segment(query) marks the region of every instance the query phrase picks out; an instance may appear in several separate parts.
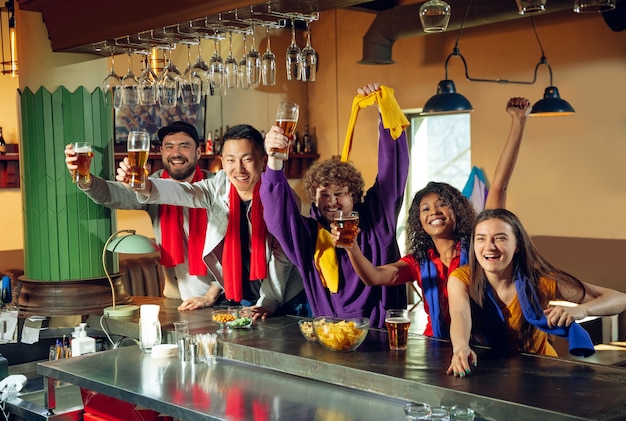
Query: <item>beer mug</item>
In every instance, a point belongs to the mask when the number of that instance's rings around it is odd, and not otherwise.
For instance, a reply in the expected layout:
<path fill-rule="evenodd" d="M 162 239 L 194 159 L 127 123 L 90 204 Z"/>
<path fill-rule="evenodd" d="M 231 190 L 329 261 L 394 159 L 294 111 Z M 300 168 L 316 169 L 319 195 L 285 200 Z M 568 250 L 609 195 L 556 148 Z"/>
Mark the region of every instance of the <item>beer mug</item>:
<path fill-rule="evenodd" d="M 283 129 L 284 135 L 288 137 L 291 143 L 294 139 L 294 135 L 299 115 L 299 107 L 297 103 L 286 101 L 282 101 L 277 111 L 276 121 L 276 125 Z M 289 144 L 285 148 L 271 148 L 270 155 L 281 160 L 287 160 L 289 156 Z"/>
<path fill-rule="evenodd" d="M 341 210 L 335 212 L 334 221 L 338 228 L 340 235 L 336 247 L 352 247 L 357 234 L 359 222 L 359 215 L 357 211 L 345 212 Z"/>
<path fill-rule="evenodd" d="M 92 148 L 90 144 L 86 142 L 73 142 L 73 148 L 76 152 L 77 159 L 75 163 L 78 167 L 77 169 L 72 171 L 72 179 L 73 183 L 86 182 L 91 182 L 90 169 L 90 165 L 93 155 Z"/>
<path fill-rule="evenodd" d="M 130 131 L 128 136 L 127 147 L 130 171 L 130 177 L 129 186 L 134 190 L 141 190 L 145 188 L 146 173 L 144 166 L 146 165 L 150 149 L 150 141 L 148 132 L 144 131 Z"/>
<path fill-rule="evenodd" d="M 385 323 L 388 333 L 389 346 L 391 350 L 406 350 L 408 339 L 408 332 L 411 322 L 408 309 L 390 309 L 386 311 Z"/>

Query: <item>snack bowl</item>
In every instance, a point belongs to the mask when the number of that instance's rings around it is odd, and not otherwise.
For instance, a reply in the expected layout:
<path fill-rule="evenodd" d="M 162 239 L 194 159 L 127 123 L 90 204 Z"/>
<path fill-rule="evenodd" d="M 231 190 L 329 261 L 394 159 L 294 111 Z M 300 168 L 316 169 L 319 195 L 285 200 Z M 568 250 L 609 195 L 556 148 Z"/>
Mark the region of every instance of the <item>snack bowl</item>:
<path fill-rule="evenodd" d="M 248 317 L 240 317 L 230 322 L 228 322 L 228 326 L 231 328 L 236 329 L 250 329 L 252 326 L 252 322 L 253 324 L 252 318 Z"/>
<path fill-rule="evenodd" d="M 320 344 L 326 349 L 337 352 L 348 352 L 356 350 L 366 338 L 369 330 L 369 318 L 347 318 L 325 317 L 316 317 L 313 322 L 313 329 L 315 336 Z"/>
<path fill-rule="evenodd" d="M 310 320 L 303 319 L 298 321 L 298 323 L 300 331 L 306 340 L 312 342 L 317 342 L 317 338 L 315 336 L 313 329 L 313 322 Z"/>

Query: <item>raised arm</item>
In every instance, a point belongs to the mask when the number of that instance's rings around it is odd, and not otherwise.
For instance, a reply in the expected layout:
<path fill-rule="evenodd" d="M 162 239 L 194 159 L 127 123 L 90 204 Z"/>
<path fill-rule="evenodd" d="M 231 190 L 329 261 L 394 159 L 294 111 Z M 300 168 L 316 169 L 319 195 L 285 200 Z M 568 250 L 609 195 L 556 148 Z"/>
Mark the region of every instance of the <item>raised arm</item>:
<path fill-rule="evenodd" d="M 524 130 L 527 118 L 532 108 L 528 99 L 519 97 L 515 97 L 508 100 L 506 111 L 512 116 L 511 126 L 507 140 L 497 163 L 493 179 L 491 183 L 485 206 L 486 209 L 501 208 L 506 208 L 506 195 L 509 182 L 513 173 L 520 148 Z"/>
<path fill-rule="evenodd" d="M 447 286 L 449 299 L 449 308 L 451 320 L 450 331 L 450 336 L 453 348 L 453 354 L 450 365 L 447 370 L 448 374 L 463 377 L 471 372 L 471 366 L 477 366 L 477 355 L 470 347 L 469 343 L 470 339 L 472 325 L 469 294 L 467 285 L 458 278 L 450 275 Z"/>
<path fill-rule="evenodd" d="M 345 247 L 353 267 L 363 283 L 369 286 L 385 286 L 398 285 L 412 281 L 413 277 L 410 266 L 405 261 L 401 260 L 380 266 L 374 266 L 363 254 L 355 240 L 352 247 Z M 331 223 L 331 234 L 336 247 L 339 237 L 339 232 L 335 223 Z"/>

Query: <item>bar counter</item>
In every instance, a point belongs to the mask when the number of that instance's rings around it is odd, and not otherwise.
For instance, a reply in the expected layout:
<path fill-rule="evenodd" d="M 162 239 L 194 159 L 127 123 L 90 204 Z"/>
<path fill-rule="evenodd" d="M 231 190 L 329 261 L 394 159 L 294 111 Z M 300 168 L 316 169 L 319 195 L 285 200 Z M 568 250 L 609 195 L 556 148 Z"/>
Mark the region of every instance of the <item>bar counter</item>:
<path fill-rule="evenodd" d="M 276 317 L 257 322 L 251 329 L 239 329 L 218 337 L 219 363 L 214 367 L 184 363 L 176 359 L 162 361 L 141 353 L 136 345 L 66 360 L 38 363 L 38 371 L 41 375 L 62 380 L 173 415 L 183 419 L 238 419 L 227 410 L 229 392 L 243 396 L 234 406 L 249 419 L 256 407 L 271 407 L 273 419 L 313 419 L 323 411 L 356 420 L 378 419 L 403 420 L 402 406 L 407 400 L 445 406 L 460 405 L 474 407 L 478 419 L 495 420 L 626 420 L 626 369 L 573 360 L 521 354 L 504 357 L 492 355 L 489 350 L 479 350 L 479 365 L 466 378 L 456 378 L 445 373 L 452 354 L 451 343 L 414 334 L 410 335 L 407 352 L 389 351 L 385 331 L 371 328 L 364 343 L 354 352 L 338 353 L 325 350 L 319 344 L 306 341 L 300 333 L 295 317 Z M 191 333 L 216 332 L 217 324 L 211 321 L 211 308 L 182 313 L 162 299 L 161 321 L 167 342 L 173 343 L 173 320 L 188 320 Z M 103 326 L 110 332 L 131 336 L 137 329 L 137 319 L 127 320 L 103 319 Z M 91 316 L 88 321 L 93 328 L 99 327 L 100 316 Z"/>

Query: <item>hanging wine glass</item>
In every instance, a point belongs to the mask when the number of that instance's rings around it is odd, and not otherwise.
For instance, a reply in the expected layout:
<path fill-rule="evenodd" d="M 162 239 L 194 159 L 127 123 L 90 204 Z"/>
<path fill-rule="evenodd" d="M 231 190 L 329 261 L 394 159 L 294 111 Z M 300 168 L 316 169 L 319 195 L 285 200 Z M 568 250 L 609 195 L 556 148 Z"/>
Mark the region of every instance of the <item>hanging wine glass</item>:
<path fill-rule="evenodd" d="M 155 105 L 158 101 L 158 90 L 157 77 L 150 67 L 148 61 L 149 54 L 146 54 L 144 58 L 144 66 L 142 73 L 138 79 L 139 101 L 144 105 Z"/>
<path fill-rule="evenodd" d="M 110 71 L 101 84 L 101 89 L 103 93 L 104 97 L 104 106 L 109 107 L 120 108 L 122 102 L 121 79 L 117 74 L 114 69 L 114 52 L 115 51 L 111 50 L 111 64 Z"/>
<path fill-rule="evenodd" d="M 209 66 L 204 60 L 201 55 L 201 44 L 199 39 L 198 42 L 198 56 L 192 67 L 200 78 L 202 80 L 201 95 L 206 95 L 208 90 L 209 81 L 207 77 L 207 73 L 209 70 Z"/>
<path fill-rule="evenodd" d="M 225 75 L 226 85 L 228 89 L 233 89 L 237 87 L 238 69 L 239 62 L 234 57 L 232 51 L 232 32 L 229 32 L 229 54 L 224 62 Z"/>
<path fill-rule="evenodd" d="M 311 41 L 310 22 L 307 21 L 306 24 L 307 40 L 306 45 L 302 50 L 300 54 L 300 79 L 303 81 L 308 81 L 313 82 L 316 80 L 317 60 L 317 52 L 313 49 L 311 45 Z"/>
<path fill-rule="evenodd" d="M 214 93 L 215 89 L 221 89 L 223 84 L 224 72 L 224 66 L 222 57 L 220 56 L 220 52 L 219 37 L 216 31 L 214 40 L 215 46 L 215 50 L 214 54 L 211 58 L 209 64 L 209 71 L 207 75 L 211 82 L 211 95 L 215 94 Z"/>
<path fill-rule="evenodd" d="M 191 45 L 187 44 L 187 50 L 188 63 L 180 81 L 180 94 L 182 102 L 187 105 L 200 104 L 202 93 L 202 80 L 194 68 L 191 62 Z"/>
<path fill-rule="evenodd" d="M 159 104 L 163 107 L 167 107 L 171 108 L 176 106 L 179 92 L 181 75 L 180 71 L 171 60 L 171 50 L 169 50 L 169 55 L 166 53 L 166 64 L 162 73 L 158 76 L 159 96 Z"/>
<path fill-rule="evenodd" d="M 132 107 L 136 106 L 139 102 L 138 81 L 132 70 L 132 64 L 131 53 L 129 49 L 128 54 L 128 66 L 127 73 L 122 77 L 121 82 L 123 92 L 122 99 L 124 104 Z"/>
<path fill-rule="evenodd" d="M 254 87 L 258 86 L 261 81 L 261 56 L 258 50 L 256 50 L 255 43 L 255 28 L 256 27 L 252 26 L 252 46 L 251 50 L 247 53 L 246 58 L 247 73 L 248 83 Z"/>
<path fill-rule="evenodd" d="M 240 89 L 245 90 L 250 90 L 250 82 L 247 70 L 247 63 L 246 42 L 246 38 L 247 38 L 245 33 L 242 34 L 243 42 L 243 56 L 239 62 L 238 69 L 238 85 Z"/>
<path fill-rule="evenodd" d="M 271 51 L 270 32 L 270 27 L 267 27 L 267 45 L 266 50 L 263 55 L 261 60 L 262 66 L 262 70 L 261 74 L 262 78 L 262 82 L 264 86 L 274 86 L 276 81 L 276 59 L 275 54 Z"/>
<path fill-rule="evenodd" d="M 295 20 L 291 18 L 291 26 L 292 38 L 290 46 L 286 49 L 286 60 L 287 80 L 298 80 L 300 75 L 299 66 L 299 57 L 301 52 L 300 48 L 296 44 Z"/>

